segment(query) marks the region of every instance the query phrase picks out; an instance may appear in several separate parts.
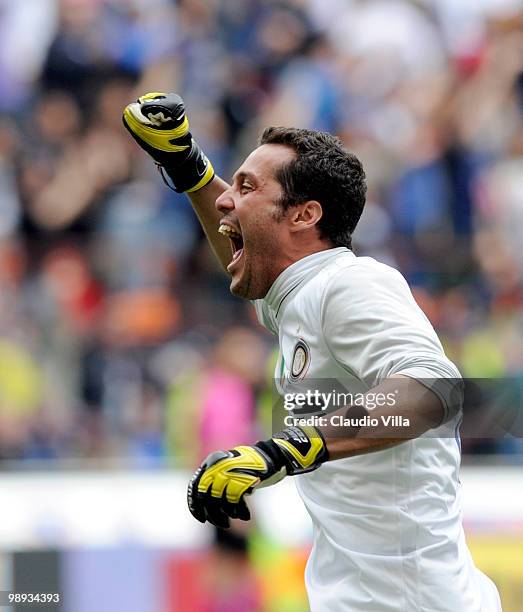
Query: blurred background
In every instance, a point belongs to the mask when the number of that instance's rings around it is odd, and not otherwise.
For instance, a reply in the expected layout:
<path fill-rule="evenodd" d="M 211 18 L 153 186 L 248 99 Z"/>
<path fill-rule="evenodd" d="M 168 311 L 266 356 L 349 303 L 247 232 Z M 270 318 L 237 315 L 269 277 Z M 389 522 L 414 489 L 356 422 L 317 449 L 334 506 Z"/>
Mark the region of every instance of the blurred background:
<path fill-rule="evenodd" d="M 412 285 L 415 296 L 437 330 L 448 354 L 467 377 L 523 379 L 523 6 L 519 0 L 286 0 L 0 0 L 0 541 L 0 590 L 62 591 L 65 612 L 306 612 L 302 573 L 310 544 L 310 526 L 290 482 L 256 494 L 256 521 L 224 535 L 192 521 L 184 505 L 188 474 L 209 451 L 267 436 L 271 414 L 270 388 L 275 342 L 257 323 L 250 305 L 232 297 L 185 197 L 166 189 L 155 167 L 122 129 L 122 107 L 146 91 L 177 91 L 185 98 L 193 132 L 221 176 L 229 178 L 267 125 L 296 125 L 335 132 L 364 162 L 369 182 L 368 203 L 355 235 L 355 251 L 398 267 Z M 506 612 L 523 611 L 523 507 L 514 491 L 522 490 L 523 445 L 521 439 L 463 440 L 465 527 L 477 563 L 499 584 Z"/>

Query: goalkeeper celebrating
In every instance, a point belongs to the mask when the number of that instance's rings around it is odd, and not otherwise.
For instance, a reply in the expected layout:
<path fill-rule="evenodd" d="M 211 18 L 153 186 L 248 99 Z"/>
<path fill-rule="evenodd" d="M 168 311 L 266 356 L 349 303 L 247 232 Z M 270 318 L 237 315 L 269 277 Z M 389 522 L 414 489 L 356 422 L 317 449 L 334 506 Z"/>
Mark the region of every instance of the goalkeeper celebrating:
<path fill-rule="evenodd" d="M 210 453 L 188 484 L 189 509 L 196 519 L 227 528 L 230 518 L 249 519 L 246 496 L 258 488 L 292 475 L 314 524 L 314 545 L 305 573 L 311 610 L 318 612 L 429 610 L 433 612 L 481 612 L 502 610 L 495 585 L 475 568 L 463 536 L 458 475 L 460 458 L 459 442 L 446 432 L 458 430 L 459 418 L 451 395 L 460 372 L 445 356 L 439 340 L 399 272 L 368 257 L 357 257 L 352 250 L 352 234 L 364 208 L 366 187 L 362 164 L 330 134 L 298 128 L 266 128 L 258 145 L 235 173 L 230 185 L 216 175 L 209 160 L 191 136 L 183 102 L 176 94 L 150 93 L 125 108 L 123 121 L 133 138 L 152 157 L 175 190 L 187 193 L 215 254 L 231 278 L 231 293 L 253 301 L 260 323 L 278 337 L 280 350 L 275 376 L 284 395 L 320 380 L 341 381 L 345 390 L 358 390 L 373 403 L 341 406 L 312 425 L 295 420 L 268 440 Z M 394 402 L 376 404 L 376 397 L 394 398 Z"/>

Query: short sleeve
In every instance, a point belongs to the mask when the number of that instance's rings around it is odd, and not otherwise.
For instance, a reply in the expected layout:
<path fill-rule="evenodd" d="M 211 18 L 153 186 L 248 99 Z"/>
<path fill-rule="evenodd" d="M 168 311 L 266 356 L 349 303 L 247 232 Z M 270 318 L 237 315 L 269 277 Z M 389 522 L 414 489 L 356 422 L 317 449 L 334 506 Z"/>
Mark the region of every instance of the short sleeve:
<path fill-rule="evenodd" d="M 371 388 L 394 374 L 402 374 L 416 379 L 430 388 L 439 396 L 448 415 L 451 402 L 455 402 L 454 388 L 456 379 L 461 379 L 458 369 L 445 355 L 440 342 L 432 326 L 415 301 L 406 281 L 399 272 L 385 265 L 370 260 L 372 264 L 359 264 L 340 271 L 330 282 L 324 294 L 322 308 L 322 328 L 325 342 L 333 358 L 344 368 L 362 380 Z"/>

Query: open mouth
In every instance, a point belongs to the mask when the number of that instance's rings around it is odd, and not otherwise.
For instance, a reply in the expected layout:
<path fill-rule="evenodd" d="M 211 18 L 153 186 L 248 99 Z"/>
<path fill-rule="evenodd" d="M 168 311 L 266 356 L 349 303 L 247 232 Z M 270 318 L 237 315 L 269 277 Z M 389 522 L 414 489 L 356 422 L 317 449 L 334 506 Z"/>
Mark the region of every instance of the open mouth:
<path fill-rule="evenodd" d="M 243 253 L 243 246 L 244 248 L 243 238 L 241 234 L 237 229 L 230 225 L 225 223 L 221 223 L 218 229 L 219 233 L 227 237 L 231 243 L 232 259 L 229 265 L 230 266 L 237 261 L 238 261 Z"/>

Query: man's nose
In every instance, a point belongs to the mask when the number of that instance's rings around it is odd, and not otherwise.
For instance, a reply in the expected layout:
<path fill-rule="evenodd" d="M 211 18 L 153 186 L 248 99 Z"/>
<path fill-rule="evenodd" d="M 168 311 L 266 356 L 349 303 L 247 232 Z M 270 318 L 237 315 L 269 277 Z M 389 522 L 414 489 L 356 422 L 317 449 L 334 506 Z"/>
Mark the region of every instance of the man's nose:
<path fill-rule="evenodd" d="M 216 199 L 215 206 L 218 211 L 225 214 L 225 213 L 229 212 L 234 209 L 234 202 L 229 189 L 227 189 Z"/>

